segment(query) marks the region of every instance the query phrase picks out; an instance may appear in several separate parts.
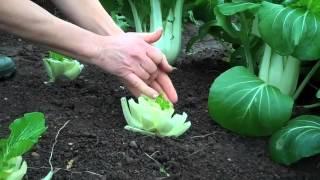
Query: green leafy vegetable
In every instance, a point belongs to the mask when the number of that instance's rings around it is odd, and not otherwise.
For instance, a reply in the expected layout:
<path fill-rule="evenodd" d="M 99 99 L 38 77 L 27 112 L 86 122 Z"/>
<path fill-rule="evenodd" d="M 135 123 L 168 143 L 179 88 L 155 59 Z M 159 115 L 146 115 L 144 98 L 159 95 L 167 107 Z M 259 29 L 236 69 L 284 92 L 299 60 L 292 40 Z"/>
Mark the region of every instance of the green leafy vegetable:
<path fill-rule="evenodd" d="M 300 61 L 297 59 L 291 56 L 282 56 L 273 51 L 268 45 L 265 45 L 265 49 L 264 54 L 262 58 L 261 64 L 259 72 L 259 77 L 267 83 L 280 89 L 280 90 L 283 94 L 293 96 L 297 87 L 300 69 Z"/>
<path fill-rule="evenodd" d="M 260 7 L 260 4 L 253 3 L 249 2 L 235 2 L 233 3 L 226 3 L 218 5 L 219 10 L 223 15 L 228 16 L 234 15 L 234 14 L 242 12 L 249 10 L 254 10 Z"/>
<path fill-rule="evenodd" d="M 320 88 L 317 92 L 316 96 L 319 100 L 320 98 Z"/>
<path fill-rule="evenodd" d="M 125 97 L 121 98 L 121 103 L 123 111 L 124 116 L 128 124 L 125 128 L 126 129 L 134 132 L 138 132 L 147 135 L 155 135 L 163 137 L 166 136 L 172 136 L 177 137 L 181 135 L 190 128 L 191 124 L 190 122 L 186 122 L 187 117 L 187 113 L 173 115 L 174 111 L 173 105 L 168 101 L 161 96 L 156 99 L 152 99 L 148 97 L 144 96 L 140 96 L 137 103 L 132 99 L 127 100 Z"/>
<path fill-rule="evenodd" d="M 44 114 L 37 112 L 29 113 L 24 115 L 24 117 L 15 120 L 9 127 L 11 131 L 10 135 L 8 138 L 0 140 L 0 180 L 19 180 L 23 177 L 27 170 L 27 165 L 25 161 L 23 161 L 21 156 L 32 148 L 33 145 L 37 143 L 40 136 L 46 130 L 45 123 Z"/>
<path fill-rule="evenodd" d="M 195 43 L 195 39 L 203 37 L 208 33 L 232 44 L 230 62 L 248 66 L 246 67 L 234 67 L 220 75 L 212 84 L 209 95 L 208 102 L 210 116 L 219 124 L 228 129 L 243 135 L 258 136 L 270 135 L 285 125 L 291 116 L 294 103 L 311 79 L 320 67 L 320 0 L 272 0 L 268 1 L 254 0 L 247 1 L 237 0 L 216 0 L 213 9 L 214 18 L 208 20 L 204 18 L 205 23 L 200 29 L 198 36 L 191 39 L 191 43 Z M 280 163 L 289 164 L 303 158 L 319 152 L 319 128 L 309 123 L 302 128 L 300 123 L 293 122 L 273 137 L 272 153 L 275 160 Z M 307 73 L 300 73 L 302 60 L 318 60 Z M 320 107 L 320 102 L 315 104 L 300 106 L 306 108 L 313 108 Z M 315 123 L 314 117 L 305 116 Z M 194 17 L 201 17 L 194 11 Z M 320 92 L 316 95 L 319 99 Z M 207 15 L 203 17 L 211 17 Z"/>
<path fill-rule="evenodd" d="M 208 106 L 210 115 L 213 119 L 222 126 L 243 135 L 258 136 L 270 135 L 285 124 L 289 120 L 293 106 L 293 99 L 289 96 L 283 94 L 276 88 L 267 84 L 251 73 L 244 67 L 239 66 L 231 69 L 222 74 L 215 80 L 210 89 Z"/>
<path fill-rule="evenodd" d="M 159 104 L 162 110 L 165 110 L 173 108 L 173 107 L 172 103 L 165 99 L 163 95 L 161 95 L 157 97 L 155 101 L 158 105 Z"/>
<path fill-rule="evenodd" d="M 289 122 L 287 126 L 275 133 L 272 137 L 270 141 L 270 150 L 272 159 L 277 162 L 282 164 L 289 165 L 303 158 L 312 156 L 320 153 L 320 116 L 305 115 L 296 118 Z"/>
<path fill-rule="evenodd" d="M 282 5 L 275 4 L 267 2 L 263 2 L 258 14 L 259 20 L 259 29 L 261 36 L 265 42 L 269 44 L 272 48 L 280 54 L 284 56 L 290 55 L 302 60 L 315 60 L 320 57 L 320 14 L 316 12 L 320 12 L 320 0 L 301 0 L 296 3 L 301 5 L 293 5 L 293 7 L 286 7 Z M 318 4 L 314 6 L 313 4 Z"/>
<path fill-rule="evenodd" d="M 83 70 L 84 66 L 77 61 L 61 54 L 54 52 L 49 52 L 49 56 L 48 58 L 44 58 L 43 60 L 47 73 L 49 77 L 49 82 L 54 82 L 57 78 L 64 77 L 68 78 L 68 79 L 72 80 L 78 77 L 82 70 Z"/>
<path fill-rule="evenodd" d="M 23 160 L 21 156 L 17 156 L 17 157 L 11 159 L 6 162 L 3 167 L 0 168 L 0 180 L 21 180 L 26 173 L 27 171 L 27 163 L 24 161 Z"/>

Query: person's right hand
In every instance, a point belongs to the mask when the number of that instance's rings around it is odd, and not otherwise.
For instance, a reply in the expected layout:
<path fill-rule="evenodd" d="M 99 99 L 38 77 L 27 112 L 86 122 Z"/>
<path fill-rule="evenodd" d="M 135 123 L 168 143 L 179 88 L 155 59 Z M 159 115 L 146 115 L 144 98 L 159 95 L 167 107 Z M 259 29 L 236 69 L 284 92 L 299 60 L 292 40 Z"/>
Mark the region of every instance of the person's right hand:
<path fill-rule="evenodd" d="M 150 45 L 160 39 L 162 32 L 161 30 L 152 33 L 126 33 L 113 36 L 105 36 L 103 42 L 99 47 L 98 52 L 92 61 L 98 66 L 107 72 L 117 76 L 121 79 L 129 90 L 136 96 L 143 94 L 155 98 L 161 91 L 171 102 L 177 102 L 177 93 L 167 73 L 169 73 L 174 69 L 168 63 L 163 53 L 158 49 Z"/>

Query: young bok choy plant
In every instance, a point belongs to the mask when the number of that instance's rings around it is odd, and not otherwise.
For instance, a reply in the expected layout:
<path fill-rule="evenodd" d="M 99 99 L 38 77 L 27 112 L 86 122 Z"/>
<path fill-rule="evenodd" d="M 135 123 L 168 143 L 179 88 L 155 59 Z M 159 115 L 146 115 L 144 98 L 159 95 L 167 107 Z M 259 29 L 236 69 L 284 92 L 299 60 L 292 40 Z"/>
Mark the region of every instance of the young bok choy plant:
<path fill-rule="evenodd" d="M 208 33 L 233 44 L 234 52 L 231 56 L 231 61 L 236 62 L 234 57 L 240 57 L 239 66 L 234 67 L 221 74 L 213 83 L 210 89 L 208 102 L 209 114 L 217 123 L 226 128 L 242 135 L 253 136 L 266 136 L 274 134 L 271 140 L 270 146 L 272 157 L 275 161 L 288 165 L 302 158 L 319 153 L 320 141 L 319 118 L 311 115 L 299 117 L 289 122 L 288 126 L 284 127 L 291 118 L 295 102 L 311 78 L 320 66 L 320 1 L 316 0 L 254 1 L 246 1 L 230 0 L 226 1 L 214 1 L 216 5 L 212 8 L 216 19 L 206 22 L 200 29 L 198 39 Z M 305 77 L 301 76 L 301 64 L 306 61 L 313 62 L 314 66 Z"/>
<path fill-rule="evenodd" d="M 162 137 L 169 136 L 177 137 L 181 135 L 189 129 L 191 125 L 190 121 L 186 122 L 187 117 L 187 113 L 179 114 L 174 114 L 174 109 L 173 104 L 160 95 L 156 99 L 152 99 L 146 96 L 140 96 L 137 103 L 132 99 L 127 100 L 125 97 L 121 98 L 121 104 L 123 111 L 123 113 L 128 125 L 124 128 L 130 131 L 136 132 L 147 135 L 156 135 Z"/>
<path fill-rule="evenodd" d="M 120 14 L 126 17 L 129 24 L 135 27 L 136 32 L 153 32 L 159 29 L 163 29 L 163 34 L 160 40 L 154 44 L 159 48 L 166 56 L 170 64 L 174 64 L 176 59 L 179 54 L 181 50 L 182 29 L 184 4 L 184 0 L 171 0 L 173 1 L 165 0 L 119 0 L 115 1 L 111 0 L 100 0 L 100 1 L 107 11 Z M 123 19 L 120 25 L 123 24 Z"/>
<path fill-rule="evenodd" d="M 0 139 L 0 180 L 21 180 L 27 171 L 27 163 L 22 159 L 22 155 L 31 149 L 33 145 L 37 143 L 39 138 L 44 132 L 46 130 L 45 123 L 45 119 L 43 114 L 38 112 L 34 112 L 32 113 L 28 113 L 24 115 L 24 117 L 17 119 L 11 124 L 9 128 L 10 128 L 11 132 L 8 138 L 4 139 Z"/>
<path fill-rule="evenodd" d="M 49 53 L 49 57 L 43 59 L 44 64 L 49 78 L 49 82 L 55 82 L 57 78 L 65 77 L 71 80 L 73 80 L 77 78 L 83 69 L 84 65 L 73 59 L 58 53 L 50 51 Z"/>

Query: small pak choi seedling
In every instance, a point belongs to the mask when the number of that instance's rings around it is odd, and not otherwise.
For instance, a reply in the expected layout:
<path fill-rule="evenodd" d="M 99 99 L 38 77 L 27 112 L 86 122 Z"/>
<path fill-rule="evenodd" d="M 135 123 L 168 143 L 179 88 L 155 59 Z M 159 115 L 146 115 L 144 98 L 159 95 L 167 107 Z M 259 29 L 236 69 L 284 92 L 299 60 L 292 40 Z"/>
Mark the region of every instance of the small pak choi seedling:
<path fill-rule="evenodd" d="M 37 143 L 40 136 L 44 133 L 47 128 L 45 126 L 45 119 L 43 114 L 38 112 L 34 112 L 32 113 L 28 113 L 24 115 L 24 117 L 17 119 L 12 123 L 11 123 L 9 127 L 11 131 L 9 137 L 4 139 L 0 139 L 0 180 L 21 180 L 27 171 L 27 163 L 22 159 L 22 155 L 31 149 L 33 145 Z"/>
<path fill-rule="evenodd" d="M 190 121 L 186 122 L 187 117 L 187 113 L 179 114 L 174 114 L 174 109 L 173 104 L 160 95 L 155 99 L 150 98 L 146 96 L 140 96 L 138 99 L 138 103 L 131 99 L 127 100 L 125 97 L 121 98 L 121 104 L 123 111 L 123 113 L 128 125 L 124 128 L 130 131 L 137 132 L 146 135 L 156 135 L 162 137 L 169 136 L 177 137 L 181 135 L 189 129 L 191 125 Z"/>
<path fill-rule="evenodd" d="M 49 78 L 49 82 L 54 82 L 59 78 L 64 77 L 70 79 L 68 80 L 73 80 L 77 78 L 85 66 L 78 61 L 58 53 L 50 51 L 49 53 L 49 57 L 43 59 L 44 64 Z"/>

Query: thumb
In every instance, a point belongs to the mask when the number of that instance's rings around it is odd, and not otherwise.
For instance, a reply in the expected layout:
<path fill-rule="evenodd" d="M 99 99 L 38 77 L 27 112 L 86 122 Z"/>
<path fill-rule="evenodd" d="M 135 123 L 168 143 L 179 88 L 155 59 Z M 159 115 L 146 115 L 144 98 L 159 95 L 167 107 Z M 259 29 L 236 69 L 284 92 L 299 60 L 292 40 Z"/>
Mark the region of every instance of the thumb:
<path fill-rule="evenodd" d="M 162 35 L 163 30 L 161 29 L 160 29 L 156 31 L 151 33 L 137 33 L 138 35 L 139 36 L 144 39 L 144 41 L 150 44 L 154 43 L 160 39 Z"/>

